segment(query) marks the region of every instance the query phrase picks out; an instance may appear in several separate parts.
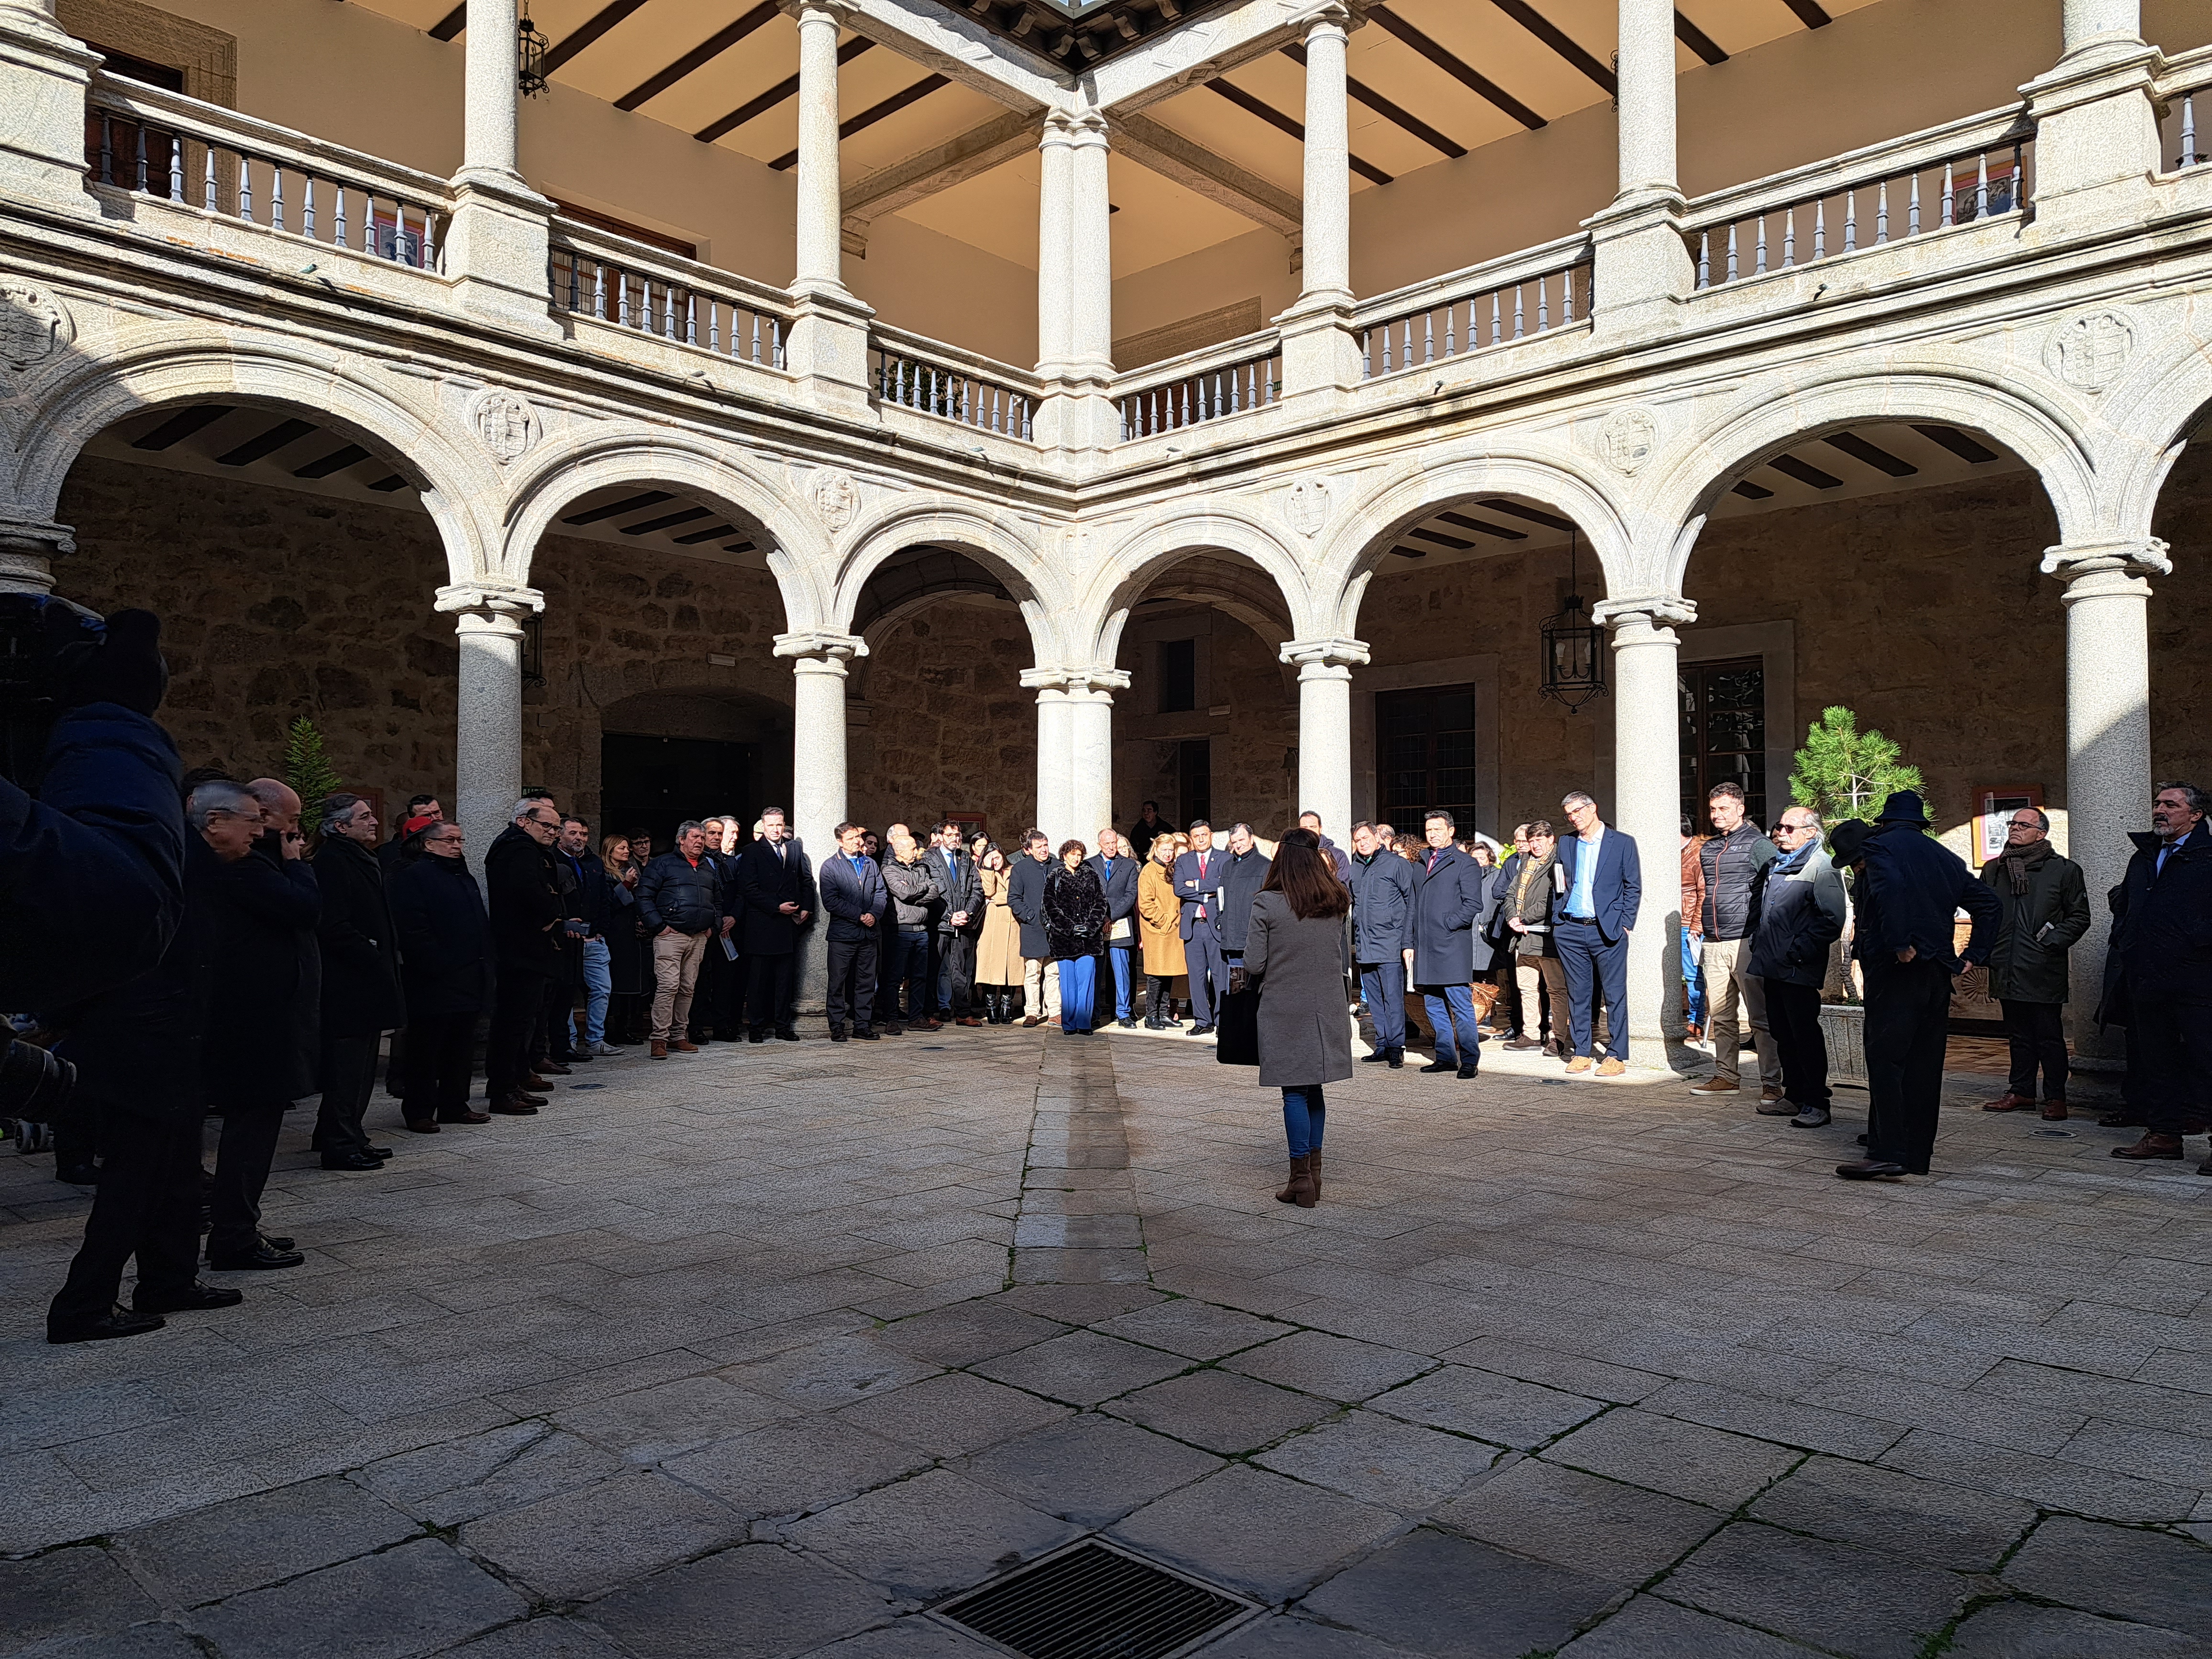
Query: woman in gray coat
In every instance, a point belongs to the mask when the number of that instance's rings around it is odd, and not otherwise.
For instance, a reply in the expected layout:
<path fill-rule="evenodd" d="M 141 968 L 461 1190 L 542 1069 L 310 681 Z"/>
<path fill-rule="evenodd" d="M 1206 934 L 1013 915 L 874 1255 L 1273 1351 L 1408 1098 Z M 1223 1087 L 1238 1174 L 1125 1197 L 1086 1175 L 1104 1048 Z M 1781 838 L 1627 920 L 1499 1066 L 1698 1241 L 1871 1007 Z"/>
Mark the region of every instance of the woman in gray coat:
<path fill-rule="evenodd" d="M 1351 896 L 1313 831 L 1298 828 L 1283 837 L 1263 887 L 1253 901 L 1242 973 L 1261 991 L 1256 1020 L 1261 1084 L 1280 1088 L 1291 1170 L 1289 1184 L 1275 1195 L 1281 1201 L 1312 1208 L 1320 1194 L 1320 1159 L 1325 1121 L 1324 1084 L 1346 1080 L 1352 1074 L 1351 1036 L 1343 968 L 1343 936 Z"/>

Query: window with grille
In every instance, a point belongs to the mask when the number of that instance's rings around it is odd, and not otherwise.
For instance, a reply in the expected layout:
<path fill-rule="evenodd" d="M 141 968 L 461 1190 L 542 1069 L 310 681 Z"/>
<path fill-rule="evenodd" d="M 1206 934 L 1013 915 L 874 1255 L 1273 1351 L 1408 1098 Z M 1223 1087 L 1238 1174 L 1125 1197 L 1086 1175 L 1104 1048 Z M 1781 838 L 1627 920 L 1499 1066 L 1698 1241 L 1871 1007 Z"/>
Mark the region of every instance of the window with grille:
<path fill-rule="evenodd" d="M 1176 828 L 1182 828 L 1195 820 L 1211 818 L 1210 739 L 1192 739 L 1178 744 L 1178 775 L 1181 815 Z"/>
<path fill-rule="evenodd" d="M 1433 808 L 1450 811 L 1463 831 L 1475 827 L 1476 762 L 1476 690 L 1471 684 L 1378 693 L 1376 699 L 1379 817 L 1401 831 L 1419 835 L 1423 813 Z"/>
<path fill-rule="evenodd" d="M 1197 707 L 1195 638 L 1158 642 L 1159 687 L 1158 713 L 1190 712 Z"/>
<path fill-rule="evenodd" d="M 1684 665 L 1678 676 L 1682 721 L 1680 750 L 1682 810 L 1696 833 L 1709 833 L 1708 794 L 1714 785 L 1733 781 L 1744 790 L 1747 820 L 1763 829 L 1767 825 L 1764 669 L 1761 659 L 1751 658 Z"/>

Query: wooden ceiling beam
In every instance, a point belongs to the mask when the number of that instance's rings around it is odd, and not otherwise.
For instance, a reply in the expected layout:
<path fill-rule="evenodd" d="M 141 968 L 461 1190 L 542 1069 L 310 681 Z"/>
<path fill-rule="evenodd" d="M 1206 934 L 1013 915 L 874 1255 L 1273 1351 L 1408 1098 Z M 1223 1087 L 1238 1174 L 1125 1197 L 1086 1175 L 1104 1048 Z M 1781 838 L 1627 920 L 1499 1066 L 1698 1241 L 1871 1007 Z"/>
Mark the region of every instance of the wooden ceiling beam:
<path fill-rule="evenodd" d="M 1469 154 L 1467 149 L 1356 78 L 1346 76 L 1347 91 L 1352 98 L 1367 106 L 1410 134 L 1454 160 Z M 1284 54 L 1304 68 L 1308 57 L 1303 46 L 1295 44 L 1284 48 Z"/>
<path fill-rule="evenodd" d="M 1303 124 L 1225 79 L 1217 78 L 1205 82 L 1205 86 L 1241 108 L 1285 132 L 1303 144 L 1305 137 Z M 1387 185 L 1395 181 L 1393 176 L 1354 154 L 1350 156 L 1350 168 L 1378 185 Z"/>
<path fill-rule="evenodd" d="M 848 139 L 908 106 L 951 82 L 945 75 L 933 73 L 840 124 L 839 133 L 840 140 Z M 796 166 L 799 152 L 795 149 L 769 163 L 773 170 L 784 171 Z"/>
<path fill-rule="evenodd" d="M 1541 15 L 1526 0 L 1491 0 L 1492 3 L 1611 96 L 1617 96 L 1617 78 L 1612 70 Z"/>
<path fill-rule="evenodd" d="M 867 235 L 872 222 L 982 174 L 1035 149 L 1040 142 L 1041 118 L 1018 112 L 1012 112 L 860 179 L 845 191 L 842 215 L 844 247 L 848 253 L 865 258 Z"/>
<path fill-rule="evenodd" d="M 1145 115 L 1132 113 L 1120 116 L 1112 124 L 1112 147 L 1133 161 L 1297 244 L 1303 237 L 1303 204 L 1298 198 Z"/>
<path fill-rule="evenodd" d="M 799 77 L 794 74 L 692 136 L 701 142 L 712 143 L 796 95 L 799 88 Z M 865 37 L 858 37 L 838 48 L 837 59 L 842 66 L 873 47 L 876 43 Z"/>
<path fill-rule="evenodd" d="M 615 101 L 616 108 L 631 112 L 665 92 L 777 16 L 781 10 L 775 0 L 766 0 Z"/>
<path fill-rule="evenodd" d="M 546 52 L 542 70 L 548 77 L 641 8 L 647 0 L 611 0 L 594 15 Z"/>
<path fill-rule="evenodd" d="M 1826 27 L 1833 19 L 1816 0 L 1784 0 L 1784 2 L 1809 30 Z"/>
<path fill-rule="evenodd" d="M 456 5 L 436 24 L 428 30 L 431 38 L 441 41 L 452 41 L 465 28 L 467 9 L 466 0 L 461 0 L 461 3 Z"/>
<path fill-rule="evenodd" d="M 1547 125 L 1544 118 L 1431 38 L 1382 5 L 1372 7 L 1368 14 L 1370 20 L 1528 129 L 1535 131 Z"/>
<path fill-rule="evenodd" d="M 1729 61 L 1729 55 L 1678 9 L 1674 13 L 1675 38 L 1708 65 L 1717 65 Z"/>

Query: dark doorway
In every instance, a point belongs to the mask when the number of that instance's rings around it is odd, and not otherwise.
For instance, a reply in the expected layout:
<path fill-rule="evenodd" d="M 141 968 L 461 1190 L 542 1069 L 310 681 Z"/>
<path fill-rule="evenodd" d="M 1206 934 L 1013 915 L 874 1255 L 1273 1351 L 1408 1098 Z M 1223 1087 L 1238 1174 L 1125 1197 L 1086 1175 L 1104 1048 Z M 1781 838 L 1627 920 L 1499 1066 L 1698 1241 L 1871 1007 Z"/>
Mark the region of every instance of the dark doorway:
<path fill-rule="evenodd" d="M 606 828 L 620 832 L 643 828 L 652 832 L 656 850 L 665 851 L 672 846 L 674 829 L 679 822 L 733 811 L 738 814 L 747 838 L 763 804 L 759 793 L 759 749 L 757 744 L 610 732 L 602 737 L 602 796 Z"/>
<path fill-rule="evenodd" d="M 1188 739 L 1179 742 L 1177 754 L 1178 795 L 1181 816 L 1177 827 L 1181 829 L 1197 820 L 1210 818 L 1211 801 L 1210 739 Z"/>

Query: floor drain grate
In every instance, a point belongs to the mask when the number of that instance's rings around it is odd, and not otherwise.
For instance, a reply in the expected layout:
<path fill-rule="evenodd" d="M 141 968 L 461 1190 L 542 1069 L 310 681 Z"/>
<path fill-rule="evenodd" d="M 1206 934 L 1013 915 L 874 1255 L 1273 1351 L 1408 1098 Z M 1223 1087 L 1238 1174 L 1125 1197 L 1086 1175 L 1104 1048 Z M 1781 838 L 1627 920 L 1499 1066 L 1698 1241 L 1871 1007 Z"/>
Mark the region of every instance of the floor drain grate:
<path fill-rule="evenodd" d="M 1163 1659 L 1249 1613 L 1247 1604 L 1093 1541 L 1054 1557 L 947 1605 L 941 1614 L 1030 1659 Z"/>
<path fill-rule="evenodd" d="M 2029 1132 L 2030 1138 L 2076 1138 L 2073 1131 L 2046 1128 L 2039 1128 Z"/>
<path fill-rule="evenodd" d="M 570 1085 L 571 1091 L 585 1091 L 599 1089 L 605 1087 L 605 1084 L 595 1082 Z"/>

